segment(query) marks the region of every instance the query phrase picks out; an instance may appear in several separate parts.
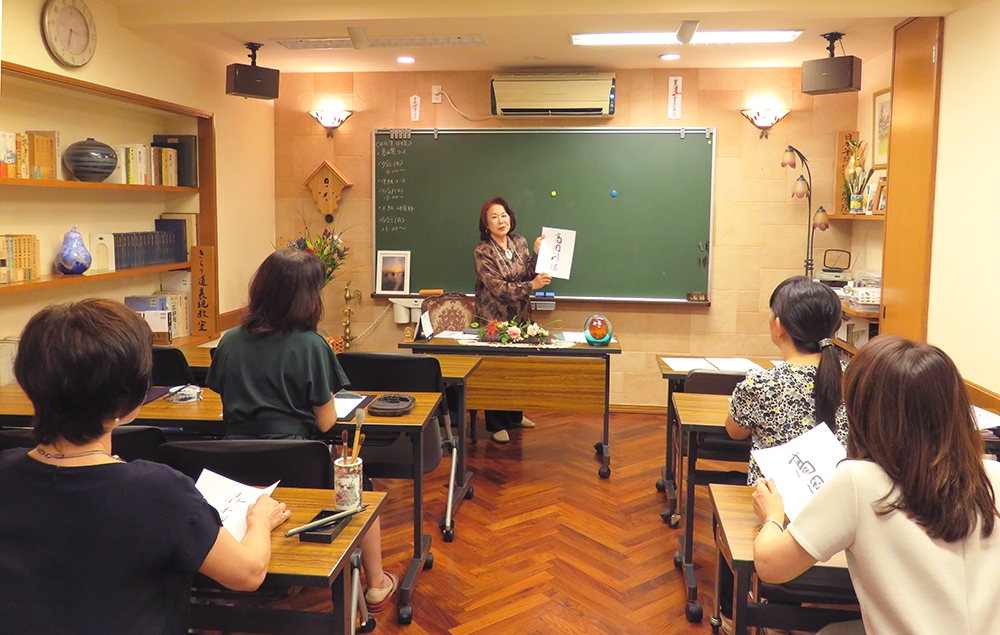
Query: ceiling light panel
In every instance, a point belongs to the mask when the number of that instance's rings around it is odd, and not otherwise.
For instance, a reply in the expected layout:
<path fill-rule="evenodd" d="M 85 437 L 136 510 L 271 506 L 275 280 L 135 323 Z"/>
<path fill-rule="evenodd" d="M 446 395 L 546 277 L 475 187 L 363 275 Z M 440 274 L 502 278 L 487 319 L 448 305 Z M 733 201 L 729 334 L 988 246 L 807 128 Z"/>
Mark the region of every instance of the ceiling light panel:
<path fill-rule="evenodd" d="M 368 48 L 389 48 L 398 47 L 403 48 L 426 47 L 481 46 L 485 46 L 488 42 L 480 35 L 459 35 L 457 36 L 435 36 L 368 38 Z M 326 49 L 353 49 L 350 38 L 299 38 L 293 39 L 276 40 L 277 43 L 290 50 Z"/>
<path fill-rule="evenodd" d="M 803 31 L 698 31 L 692 36 L 691 44 L 734 44 L 785 43 L 794 41 Z M 648 32 L 644 33 L 618 33 L 574 34 L 572 40 L 574 45 L 583 46 L 665 45 L 680 44 L 675 33 L 661 32 Z"/>

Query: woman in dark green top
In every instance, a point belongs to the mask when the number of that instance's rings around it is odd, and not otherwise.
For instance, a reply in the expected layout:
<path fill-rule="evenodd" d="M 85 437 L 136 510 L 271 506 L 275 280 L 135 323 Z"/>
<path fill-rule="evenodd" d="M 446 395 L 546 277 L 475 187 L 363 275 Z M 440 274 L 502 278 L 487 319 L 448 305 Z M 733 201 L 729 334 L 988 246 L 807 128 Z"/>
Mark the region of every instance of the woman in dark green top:
<path fill-rule="evenodd" d="M 248 310 L 242 326 L 227 332 L 219 342 L 208 374 L 207 385 L 221 395 L 228 438 L 309 438 L 318 430 L 324 433 L 334 427 L 337 417 L 332 394 L 350 384 L 330 346 L 316 330 L 323 313 L 322 290 L 326 283 L 323 263 L 315 255 L 302 251 L 285 249 L 274 252 L 264 260 L 250 283 Z M 397 585 L 396 576 L 383 572 L 381 563 L 380 523 L 377 519 L 362 541 L 364 567 L 369 586 L 366 596 L 370 610 L 377 611 L 385 608 Z"/>

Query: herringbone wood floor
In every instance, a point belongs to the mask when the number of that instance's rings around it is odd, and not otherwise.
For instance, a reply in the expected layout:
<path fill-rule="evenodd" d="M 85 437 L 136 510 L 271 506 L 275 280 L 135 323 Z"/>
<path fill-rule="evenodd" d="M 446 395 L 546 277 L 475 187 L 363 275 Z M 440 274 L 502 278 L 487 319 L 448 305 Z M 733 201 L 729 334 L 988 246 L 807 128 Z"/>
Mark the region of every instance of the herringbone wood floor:
<path fill-rule="evenodd" d="M 469 447 L 468 465 L 474 475 L 475 497 L 463 503 L 457 515 L 455 542 L 444 543 L 437 525 L 445 510 L 448 465 L 445 461 L 430 475 L 425 488 L 425 531 L 433 536 L 434 567 L 422 573 L 413 598 L 413 624 L 399 627 L 394 606 L 377 616 L 377 633 L 436 634 L 636 634 L 709 633 L 715 561 L 707 490 L 697 487 L 695 547 L 696 572 L 705 618 L 703 624 L 689 624 L 684 617 L 686 591 L 681 573 L 672 563 L 679 533 L 662 522 L 658 513 L 665 507 L 665 496 L 653 489 L 663 463 L 665 416 L 611 415 L 612 477 L 599 480 L 593 444 L 600 439 L 601 416 L 532 412 L 537 428 L 511 432 L 512 442 L 502 447 L 481 436 L 478 445 Z M 412 556 L 412 486 L 408 481 L 376 481 L 376 488 L 388 490 L 390 497 L 383 517 L 383 551 L 386 568 L 402 576 Z M 305 591 L 290 602 L 297 608 L 321 608 L 329 597 L 322 591 Z"/>

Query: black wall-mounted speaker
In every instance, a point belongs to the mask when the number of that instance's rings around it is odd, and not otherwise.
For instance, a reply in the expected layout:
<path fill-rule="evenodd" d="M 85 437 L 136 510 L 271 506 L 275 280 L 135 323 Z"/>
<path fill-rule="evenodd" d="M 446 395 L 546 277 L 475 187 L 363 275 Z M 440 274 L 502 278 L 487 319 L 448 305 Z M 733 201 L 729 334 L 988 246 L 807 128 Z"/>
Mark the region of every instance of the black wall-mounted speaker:
<path fill-rule="evenodd" d="M 226 85 L 226 94 L 259 99 L 277 99 L 279 90 L 279 70 L 242 64 L 232 64 L 227 66 Z"/>
<path fill-rule="evenodd" d="M 861 85 L 862 59 L 854 56 L 841 56 L 805 61 L 802 66 L 802 93 L 817 95 L 860 91 Z"/>

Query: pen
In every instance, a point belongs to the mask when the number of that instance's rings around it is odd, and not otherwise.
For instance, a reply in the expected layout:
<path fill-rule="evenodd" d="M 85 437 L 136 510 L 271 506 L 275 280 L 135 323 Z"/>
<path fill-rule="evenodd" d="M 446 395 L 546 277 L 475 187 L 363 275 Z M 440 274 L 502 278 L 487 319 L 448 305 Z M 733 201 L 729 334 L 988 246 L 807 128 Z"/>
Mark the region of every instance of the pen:
<path fill-rule="evenodd" d="M 298 534 L 307 531 L 325 526 L 343 518 L 355 515 L 366 510 L 369 505 L 362 505 L 354 509 L 348 510 L 331 515 L 289 530 L 284 534 L 287 538 Z"/>

